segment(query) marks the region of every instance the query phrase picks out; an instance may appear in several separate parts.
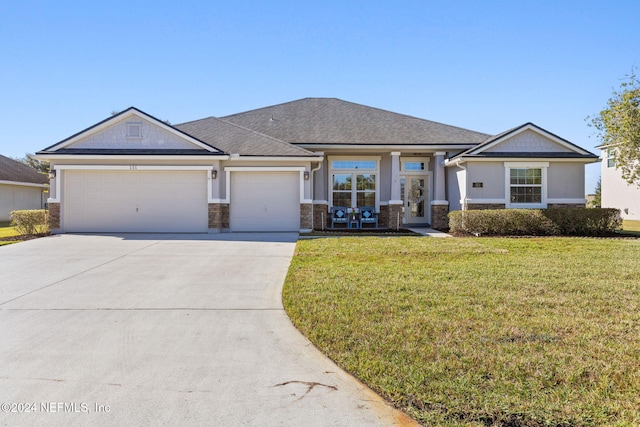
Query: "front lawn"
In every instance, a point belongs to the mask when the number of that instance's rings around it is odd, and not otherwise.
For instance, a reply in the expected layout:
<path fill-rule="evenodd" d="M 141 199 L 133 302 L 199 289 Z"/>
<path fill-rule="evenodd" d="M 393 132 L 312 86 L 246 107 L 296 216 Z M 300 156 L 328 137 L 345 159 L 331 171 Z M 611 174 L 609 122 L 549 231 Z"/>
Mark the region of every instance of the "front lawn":
<path fill-rule="evenodd" d="M 9 221 L 0 221 L 0 246 L 16 243 L 18 241 L 10 238 L 19 236 L 19 233 L 15 229 L 15 227 L 11 227 Z"/>
<path fill-rule="evenodd" d="M 640 239 L 542 238 L 453 238 L 447 239 L 358 237 L 299 241 L 283 292 L 285 308 L 297 327 L 326 354 L 390 401 L 427 426 L 561 426 L 640 425 Z"/>
<path fill-rule="evenodd" d="M 624 220 L 623 223 L 623 230 L 627 232 L 629 232 L 640 233 L 640 220 Z"/>

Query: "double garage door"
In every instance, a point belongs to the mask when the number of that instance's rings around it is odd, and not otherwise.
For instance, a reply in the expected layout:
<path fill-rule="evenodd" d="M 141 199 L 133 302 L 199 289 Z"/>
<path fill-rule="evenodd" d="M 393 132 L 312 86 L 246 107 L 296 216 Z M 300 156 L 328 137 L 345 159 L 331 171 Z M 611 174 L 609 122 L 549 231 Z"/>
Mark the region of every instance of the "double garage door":
<path fill-rule="evenodd" d="M 64 175 L 62 214 L 62 227 L 67 232 L 207 232 L 208 226 L 207 171 L 123 170 L 112 171 L 98 170 L 65 170 Z M 247 172 L 233 171 L 231 175 L 230 226 L 232 231 L 299 231 L 300 198 L 299 172 Z"/>
<path fill-rule="evenodd" d="M 64 174 L 64 183 L 62 215 L 63 229 L 68 232 L 206 232 L 208 227 L 207 181 L 206 171 L 159 171 L 155 170 L 139 171 L 120 170 L 108 171 L 98 170 L 87 171 L 67 170 Z"/>

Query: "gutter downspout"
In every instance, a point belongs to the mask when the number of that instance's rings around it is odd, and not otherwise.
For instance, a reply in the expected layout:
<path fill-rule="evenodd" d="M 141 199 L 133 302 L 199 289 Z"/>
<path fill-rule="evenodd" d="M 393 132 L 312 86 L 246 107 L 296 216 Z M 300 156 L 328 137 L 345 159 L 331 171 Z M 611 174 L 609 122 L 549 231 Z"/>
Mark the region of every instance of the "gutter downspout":
<path fill-rule="evenodd" d="M 459 159 L 455 161 L 455 166 L 458 167 L 464 171 L 465 171 L 465 179 L 464 194 L 462 206 L 463 210 L 467 210 L 468 206 L 467 200 L 468 188 L 468 171 L 466 167 L 462 166 L 461 161 L 462 163 L 462 159 Z"/>

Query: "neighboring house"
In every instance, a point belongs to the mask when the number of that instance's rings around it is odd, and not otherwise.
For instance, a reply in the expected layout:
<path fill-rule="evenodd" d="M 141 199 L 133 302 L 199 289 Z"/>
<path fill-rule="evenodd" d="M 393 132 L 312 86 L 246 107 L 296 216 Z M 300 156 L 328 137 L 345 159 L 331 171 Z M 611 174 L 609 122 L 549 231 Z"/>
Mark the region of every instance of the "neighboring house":
<path fill-rule="evenodd" d="M 602 160 L 601 167 L 601 206 L 604 208 L 615 208 L 620 209 L 622 218 L 630 220 L 640 220 L 640 186 L 628 183 L 622 178 L 621 171 L 615 167 L 614 149 L 610 146 L 598 146 L 601 151 Z"/>
<path fill-rule="evenodd" d="M 36 171 L 36 170 L 10 158 L 0 155 L 0 221 L 8 221 L 10 218 L 10 212 L 14 210 L 39 209 L 43 209 L 45 206 L 46 197 L 45 197 L 48 180 L 47 176 Z"/>
<path fill-rule="evenodd" d="M 565 206 L 584 206 L 584 165 L 598 160 L 597 156 L 530 123 L 494 136 L 331 98 L 308 98 L 219 118 L 212 117 L 172 126 L 132 107 L 39 152 L 38 157 L 52 163 L 50 214 L 53 231 L 155 231 L 178 232 L 251 231 L 294 231 L 326 228 L 330 223 L 331 206 L 361 207 L 373 205 L 378 213 L 378 225 L 391 228 L 426 224 L 445 229 L 448 211 L 457 209 Z"/>

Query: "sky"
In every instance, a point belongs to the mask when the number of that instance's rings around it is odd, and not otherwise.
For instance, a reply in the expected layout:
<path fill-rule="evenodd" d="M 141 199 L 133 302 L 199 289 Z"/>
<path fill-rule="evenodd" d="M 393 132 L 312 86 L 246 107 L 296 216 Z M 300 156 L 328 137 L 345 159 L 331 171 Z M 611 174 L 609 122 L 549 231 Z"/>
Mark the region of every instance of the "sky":
<path fill-rule="evenodd" d="M 280 1 L 107 1 L 0 1 L 0 155 L 22 157 L 60 141 L 130 106 L 175 124 L 211 116 L 222 116 L 308 97 L 332 97 L 495 135 L 529 121 L 599 155 L 598 141 L 586 118 L 597 114 L 633 67 L 640 67 L 640 0 L 470 1 L 348 1 Z M 593 192 L 599 175 L 599 164 L 587 166 L 585 192 Z"/>

